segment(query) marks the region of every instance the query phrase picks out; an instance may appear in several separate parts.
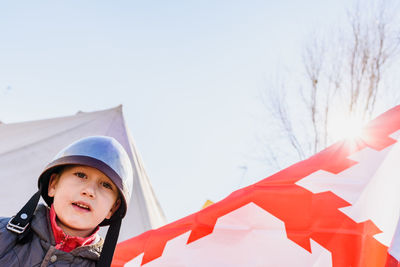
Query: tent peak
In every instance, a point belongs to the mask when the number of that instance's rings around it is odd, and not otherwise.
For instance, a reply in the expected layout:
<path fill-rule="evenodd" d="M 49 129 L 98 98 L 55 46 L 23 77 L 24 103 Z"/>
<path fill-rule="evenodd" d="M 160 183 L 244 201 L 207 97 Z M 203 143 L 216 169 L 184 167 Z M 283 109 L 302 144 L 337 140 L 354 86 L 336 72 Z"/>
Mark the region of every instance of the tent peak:
<path fill-rule="evenodd" d="M 115 110 L 122 111 L 122 106 L 124 105 L 120 104 L 119 105 L 111 108 L 100 110 L 97 111 Z M 94 111 L 88 111 L 90 112 L 86 111 L 79 110 L 75 113 L 77 114 L 81 114 L 90 113 Z"/>

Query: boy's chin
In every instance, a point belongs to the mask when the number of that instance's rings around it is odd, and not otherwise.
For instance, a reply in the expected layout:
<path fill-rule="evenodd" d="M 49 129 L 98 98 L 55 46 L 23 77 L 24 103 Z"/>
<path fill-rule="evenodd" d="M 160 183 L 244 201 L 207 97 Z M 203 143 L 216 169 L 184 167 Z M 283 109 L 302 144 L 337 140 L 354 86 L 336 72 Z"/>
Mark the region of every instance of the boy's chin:
<path fill-rule="evenodd" d="M 91 224 L 86 221 L 68 220 L 66 220 L 66 222 L 57 221 L 57 223 L 62 230 L 68 235 L 75 236 L 84 237 L 88 236 L 97 228 L 98 224 L 93 223 Z"/>
<path fill-rule="evenodd" d="M 91 235 L 93 233 L 97 226 L 95 227 L 86 228 L 78 227 L 69 227 L 65 229 L 63 229 L 66 234 L 72 236 L 83 237 L 87 237 Z"/>

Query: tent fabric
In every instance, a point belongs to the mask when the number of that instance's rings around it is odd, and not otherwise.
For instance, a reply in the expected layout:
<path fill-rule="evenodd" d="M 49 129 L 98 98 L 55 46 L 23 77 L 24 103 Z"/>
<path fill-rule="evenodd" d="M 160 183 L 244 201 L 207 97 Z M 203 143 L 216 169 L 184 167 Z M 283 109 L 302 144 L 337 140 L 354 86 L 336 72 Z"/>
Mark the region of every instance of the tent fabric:
<path fill-rule="evenodd" d="M 306 160 L 300 162 L 254 184 L 236 191 L 224 199 L 198 212 L 154 230 L 149 231 L 118 244 L 115 252 L 112 266 L 143 266 L 147 267 L 164 266 L 272 266 L 301 266 L 340 267 L 344 266 L 399 267 L 399 248 L 400 242 L 398 230 L 400 205 L 400 145 L 398 141 L 400 137 L 400 106 L 397 106 L 369 123 L 360 138 L 344 140 L 335 144 Z"/>
<path fill-rule="evenodd" d="M 93 135 L 104 135 L 114 137 L 123 145 L 131 159 L 134 172 L 132 197 L 128 211 L 122 225 L 119 240 L 123 240 L 151 229 L 164 225 L 167 221 L 152 189 L 150 181 L 147 175 L 141 158 L 136 148 L 132 137 L 125 124 L 122 111 L 122 105 L 111 109 L 93 112 L 79 112 L 75 115 L 65 117 L 18 123 L 0 124 L 0 177 L 3 183 L 0 189 L 1 200 L 0 205 L 0 216 L 11 216 L 16 214 L 37 189 L 37 179 L 43 169 L 61 149 L 78 139 Z"/>

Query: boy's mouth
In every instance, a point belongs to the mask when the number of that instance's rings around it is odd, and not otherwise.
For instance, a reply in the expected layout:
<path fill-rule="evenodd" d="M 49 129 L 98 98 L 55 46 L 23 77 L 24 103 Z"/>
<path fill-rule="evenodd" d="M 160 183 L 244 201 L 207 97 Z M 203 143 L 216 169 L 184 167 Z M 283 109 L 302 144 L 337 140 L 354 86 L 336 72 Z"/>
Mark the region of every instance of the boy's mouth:
<path fill-rule="evenodd" d="M 71 204 L 78 208 L 83 210 L 90 211 L 91 209 L 89 205 L 79 202 L 74 202 Z"/>

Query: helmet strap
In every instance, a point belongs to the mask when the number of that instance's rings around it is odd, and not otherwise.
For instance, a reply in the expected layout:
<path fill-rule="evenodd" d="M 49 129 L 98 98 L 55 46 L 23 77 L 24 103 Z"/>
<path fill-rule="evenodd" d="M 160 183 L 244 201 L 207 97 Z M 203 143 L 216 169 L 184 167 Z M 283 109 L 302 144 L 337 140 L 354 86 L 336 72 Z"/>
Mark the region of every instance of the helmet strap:
<path fill-rule="evenodd" d="M 109 228 L 107 232 L 106 236 L 100 257 L 98 262 L 96 266 L 99 267 L 109 267 L 111 264 L 114 253 L 115 248 L 117 243 L 120 230 L 121 224 L 122 219 L 118 219 L 111 224 L 110 224 Z"/>
<path fill-rule="evenodd" d="M 18 240 L 20 241 L 30 234 L 30 223 L 39 201 L 41 194 L 41 186 L 39 189 L 16 215 L 10 219 L 7 225 L 7 229 L 12 232 L 13 232 L 18 235 Z"/>

